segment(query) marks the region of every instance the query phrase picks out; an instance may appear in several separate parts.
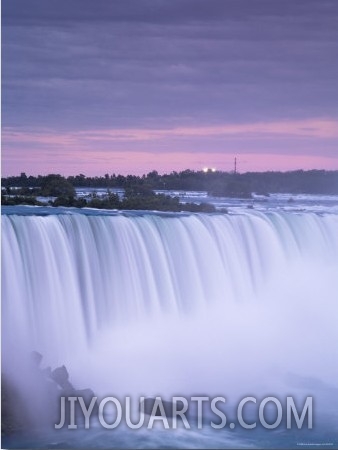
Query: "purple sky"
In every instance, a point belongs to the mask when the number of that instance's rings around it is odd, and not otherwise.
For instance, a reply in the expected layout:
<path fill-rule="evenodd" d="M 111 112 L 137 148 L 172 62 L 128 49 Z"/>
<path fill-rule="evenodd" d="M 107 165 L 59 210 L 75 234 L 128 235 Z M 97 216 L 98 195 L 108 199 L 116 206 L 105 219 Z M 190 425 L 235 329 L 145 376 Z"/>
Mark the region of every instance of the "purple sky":
<path fill-rule="evenodd" d="M 336 0 L 35 0 L 2 0 L 3 37 L 2 118 L 2 157 L 3 175 L 50 173 L 100 175 L 107 173 L 145 173 L 156 168 L 160 172 L 190 168 L 215 167 L 220 170 L 232 170 L 234 156 L 238 158 L 240 170 L 338 169 L 338 4 Z"/>

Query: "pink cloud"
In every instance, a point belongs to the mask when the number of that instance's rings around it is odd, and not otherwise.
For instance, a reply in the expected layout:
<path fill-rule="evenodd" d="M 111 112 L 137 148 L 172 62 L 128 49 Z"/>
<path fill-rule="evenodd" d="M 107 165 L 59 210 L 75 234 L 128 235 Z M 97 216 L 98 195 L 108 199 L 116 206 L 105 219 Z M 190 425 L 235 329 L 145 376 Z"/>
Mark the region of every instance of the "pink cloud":
<path fill-rule="evenodd" d="M 307 169 L 338 169 L 338 157 L 335 146 L 338 135 L 338 122 L 333 120 L 315 119 L 309 120 L 289 121 L 196 127 L 180 127 L 169 129 L 140 129 L 136 128 L 59 132 L 51 130 L 22 130 L 3 128 L 3 175 L 14 175 L 24 171 L 30 174 L 42 174 L 56 172 L 66 175 L 82 173 L 89 175 L 98 175 L 106 173 L 133 173 L 142 174 L 155 169 L 161 172 L 180 171 L 188 168 L 198 170 L 205 166 L 213 166 L 220 170 L 232 170 L 234 156 L 239 157 L 239 167 L 242 172 L 249 171 Z"/>
<path fill-rule="evenodd" d="M 247 124 L 227 124 L 215 126 L 180 127 L 165 129 L 140 129 L 136 128 L 116 129 L 95 129 L 86 131 L 56 132 L 51 130 L 29 131 L 22 131 L 8 128 L 4 128 L 3 133 L 3 139 L 5 142 L 28 143 L 28 142 L 41 144 L 71 146 L 81 145 L 95 141 L 99 142 L 140 141 L 147 141 L 171 138 L 190 137 L 208 137 L 225 136 L 238 137 L 241 139 L 250 139 L 254 136 L 261 138 L 274 136 L 287 137 L 338 138 L 338 121 L 321 119 L 313 119 L 309 120 L 249 123 Z"/>
<path fill-rule="evenodd" d="M 65 153 L 60 157 L 52 156 L 46 160 L 39 158 L 39 152 L 33 152 L 21 159 L 21 165 L 16 161 L 7 161 L 5 171 L 7 175 L 16 175 L 23 170 L 30 174 L 60 173 L 64 175 L 83 173 L 87 175 L 102 175 L 107 172 L 126 174 L 132 173 L 141 175 L 155 169 L 161 173 L 188 169 L 199 170 L 206 166 L 215 167 L 219 170 L 230 171 L 233 167 L 233 156 L 216 153 L 211 153 L 205 156 L 200 154 L 188 153 L 172 153 L 162 154 L 130 152 L 114 152 L 113 156 L 103 152 L 86 153 L 86 158 L 78 158 L 69 153 Z M 241 172 L 250 171 L 312 169 L 333 169 L 338 170 L 338 159 L 318 156 L 282 155 L 270 155 L 255 153 L 249 153 L 238 156 L 238 167 Z"/>

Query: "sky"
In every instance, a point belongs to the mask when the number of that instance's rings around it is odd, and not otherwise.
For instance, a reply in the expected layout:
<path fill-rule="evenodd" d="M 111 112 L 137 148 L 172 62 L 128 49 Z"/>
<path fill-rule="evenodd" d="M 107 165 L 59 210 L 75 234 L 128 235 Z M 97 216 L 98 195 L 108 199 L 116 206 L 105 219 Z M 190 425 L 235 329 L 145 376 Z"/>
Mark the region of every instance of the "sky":
<path fill-rule="evenodd" d="M 239 172 L 271 170 L 316 169 L 338 169 L 338 1 L 332 0 L 2 0 L 2 175 L 61 173 L 65 175 L 102 175 L 106 173 L 141 174 L 157 169 L 159 173 L 207 167 L 230 171 L 237 156 Z"/>

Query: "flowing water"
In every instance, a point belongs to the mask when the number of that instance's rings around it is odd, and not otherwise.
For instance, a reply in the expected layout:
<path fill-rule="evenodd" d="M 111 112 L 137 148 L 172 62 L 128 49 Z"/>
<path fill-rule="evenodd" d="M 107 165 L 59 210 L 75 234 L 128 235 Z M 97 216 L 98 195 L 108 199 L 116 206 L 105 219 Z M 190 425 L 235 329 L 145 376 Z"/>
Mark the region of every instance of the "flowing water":
<path fill-rule="evenodd" d="M 90 387 L 100 396 L 161 396 L 168 399 L 173 395 L 196 395 L 223 396 L 227 398 L 229 416 L 241 398 L 249 395 L 259 399 L 273 395 L 283 402 L 288 394 L 300 399 L 310 395 L 314 397 L 316 427 L 299 439 L 289 429 L 282 433 L 267 431 L 221 431 L 203 430 L 172 432 L 115 430 L 115 434 L 95 430 L 64 436 L 61 431 L 54 439 L 71 448 L 91 447 L 98 448 L 147 446 L 192 447 L 293 447 L 304 439 L 323 444 L 324 440 L 337 447 L 338 357 L 338 215 L 307 212 L 246 211 L 230 214 L 89 213 L 39 214 L 39 210 L 26 208 L 25 213 L 2 215 L 2 295 L 3 371 L 19 384 L 24 384 L 20 367 L 23 355 L 35 349 L 44 355 L 43 365 L 67 365 L 74 386 Z M 22 445 L 42 448 L 50 438 L 31 440 L 26 437 L 25 444 L 10 440 L 7 446 Z"/>

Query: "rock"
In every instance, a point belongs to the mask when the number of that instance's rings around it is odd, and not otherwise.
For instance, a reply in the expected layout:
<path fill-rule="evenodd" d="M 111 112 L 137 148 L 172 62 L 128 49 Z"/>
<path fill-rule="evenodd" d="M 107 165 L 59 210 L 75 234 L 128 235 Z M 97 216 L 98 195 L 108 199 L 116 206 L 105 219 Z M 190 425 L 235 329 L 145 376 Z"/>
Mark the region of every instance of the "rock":
<path fill-rule="evenodd" d="M 1 434 L 4 436 L 14 435 L 20 433 L 28 423 L 27 417 L 29 418 L 28 412 L 23 400 L 18 391 L 15 387 L 5 375 L 1 374 L 1 416 L 2 421 Z"/>
<path fill-rule="evenodd" d="M 62 366 L 57 368 L 53 371 L 51 372 L 50 377 L 53 381 L 54 381 L 63 389 L 68 391 L 69 390 L 74 390 L 74 389 L 73 385 L 69 382 L 69 375 L 67 370 L 65 366 L 64 365 Z"/>
<path fill-rule="evenodd" d="M 22 372 L 22 382 L 15 382 L 8 376 L 2 373 L 2 435 L 8 436 L 33 430 L 54 428 L 54 424 L 58 423 L 60 415 L 60 397 L 82 397 L 88 407 L 95 394 L 91 389 L 82 389 L 78 390 L 70 383 L 67 368 L 63 365 L 52 371 L 50 367 L 40 368 L 43 357 L 40 353 L 33 351 L 30 356 L 31 364 L 28 368 L 28 372 Z M 76 403 L 75 414 L 79 417 L 83 418 L 83 414 L 77 401 Z M 70 422 L 69 413 L 67 407 L 65 426 Z M 97 403 L 93 407 L 93 412 L 97 413 L 98 407 Z"/>

